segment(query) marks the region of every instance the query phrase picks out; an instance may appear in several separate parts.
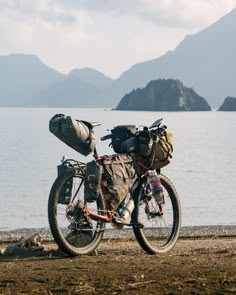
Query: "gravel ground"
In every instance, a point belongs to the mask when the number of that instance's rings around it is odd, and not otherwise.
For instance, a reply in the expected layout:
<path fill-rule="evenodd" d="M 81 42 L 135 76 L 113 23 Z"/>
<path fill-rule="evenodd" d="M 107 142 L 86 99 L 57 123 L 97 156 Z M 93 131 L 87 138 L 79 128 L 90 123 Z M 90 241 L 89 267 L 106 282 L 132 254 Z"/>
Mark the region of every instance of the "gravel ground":
<path fill-rule="evenodd" d="M 132 295 L 155 294 L 205 294 L 236 294 L 236 238 L 234 226 L 225 226 L 209 227 L 182 228 L 181 236 L 173 250 L 165 254 L 150 256 L 142 250 L 136 240 L 132 238 L 129 230 L 119 231 L 107 231 L 105 238 L 98 247 L 96 254 L 70 258 L 57 250 L 57 245 L 51 241 L 49 232 L 42 229 L 45 239 L 43 244 L 44 250 L 26 255 L 10 256 L 0 255 L 0 294 L 45 294 L 49 295 L 64 294 L 127 294 Z M 19 237 L 39 231 L 19 230 L 12 232 L 0 232 L 1 242 L 0 246 L 2 250 Z"/>
<path fill-rule="evenodd" d="M 97 255 L 83 256 L 70 258 L 55 250 L 57 246 L 53 243 L 45 244 L 45 250 L 40 254 L 12 257 L 0 256 L 0 294 L 41 294 L 53 295 L 60 294 L 127 294 L 131 295 L 160 294 L 167 294 L 171 295 L 178 294 L 216 294 L 236 294 L 236 237 L 210 238 L 186 240 L 180 239 L 173 250 L 166 254 L 151 256 L 143 252 L 135 240 L 119 239 L 106 239 L 98 246 Z M 7 246 L 2 243 L 1 247 Z"/>
<path fill-rule="evenodd" d="M 226 237 L 230 236 L 232 237 L 236 237 L 236 225 L 215 225 L 213 226 L 200 226 L 182 227 L 180 233 L 180 238 L 197 237 Z M 29 235 L 35 233 L 39 233 L 43 235 L 44 240 L 51 241 L 52 237 L 50 233 L 50 230 L 46 228 L 40 229 L 20 229 L 9 231 L 0 231 L 0 242 L 13 242 L 19 240 L 22 236 Z M 104 235 L 104 239 L 115 238 L 122 238 L 133 237 L 132 229 L 128 228 L 121 229 L 123 230 L 107 229 Z"/>

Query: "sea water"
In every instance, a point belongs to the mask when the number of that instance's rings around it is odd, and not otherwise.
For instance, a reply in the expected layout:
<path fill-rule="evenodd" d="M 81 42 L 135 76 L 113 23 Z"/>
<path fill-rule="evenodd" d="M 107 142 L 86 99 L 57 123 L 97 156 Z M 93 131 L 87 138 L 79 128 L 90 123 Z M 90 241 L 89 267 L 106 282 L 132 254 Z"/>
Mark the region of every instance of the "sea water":
<path fill-rule="evenodd" d="M 25 108 L 1 108 L 0 113 L 1 158 L 0 167 L 0 230 L 7 230 L 21 228 L 35 228 L 48 227 L 47 212 L 47 202 L 51 186 L 57 175 L 56 167 L 60 162 L 63 155 L 69 158 L 73 158 L 84 162 L 92 160 L 92 156 L 84 157 L 63 143 L 48 131 L 49 120 L 54 114 L 63 113 L 78 119 L 103 123 L 94 129 L 97 140 L 97 147 L 99 154 L 112 154 L 113 150 L 109 146 L 109 141 L 101 142 L 98 138 L 109 133 L 109 129 L 120 124 L 151 125 L 157 118 L 163 118 L 163 122 L 173 132 L 174 142 L 174 151 L 172 163 L 168 166 L 162 169 L 162 173 L 172 180 L 180 197 L 182 212 L 182 226 L 203 225 L 236 225 L 236 180 L 235 176 L 236 166 L 236 112 L 155 112 L 133 111 L 116 111 L 108 109 L 55 109 L 39 108 L 35 109 Z"/>

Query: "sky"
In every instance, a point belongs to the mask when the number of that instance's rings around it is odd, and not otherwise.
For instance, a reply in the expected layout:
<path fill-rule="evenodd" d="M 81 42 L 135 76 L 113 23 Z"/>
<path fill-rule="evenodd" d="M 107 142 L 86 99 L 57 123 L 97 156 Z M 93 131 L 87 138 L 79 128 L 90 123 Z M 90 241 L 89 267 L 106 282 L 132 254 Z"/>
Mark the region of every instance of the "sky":
<path fill-rule="evenodd" d="M 35 54 L 46 64 L 62 73 L 66 74 L 76 68 L 92 67 L 112 78 L 117 78 L 134 64 L 156 58 L 177 47 L 180 42 L 189 34 L 193 34 L 209 26 L 236 7 L 236 0 L 36 0 L 0 0 L 0 56 L 14 53 Z"/>

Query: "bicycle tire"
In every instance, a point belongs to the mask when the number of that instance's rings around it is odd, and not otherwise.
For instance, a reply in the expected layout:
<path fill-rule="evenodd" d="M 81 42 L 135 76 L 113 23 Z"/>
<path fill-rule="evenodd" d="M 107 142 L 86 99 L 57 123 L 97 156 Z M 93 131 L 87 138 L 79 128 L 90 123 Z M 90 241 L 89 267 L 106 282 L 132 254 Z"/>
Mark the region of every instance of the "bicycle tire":
<path fill-rule="evenodd" d="M 89 220 L 89 227 L 82 226 L 78 226 L 78 216 L 77 212 L 80 208 L 78 204 L 82 202 L 87 206 L 94 207 L 94 212 L 103 215 L 105 214 L 105 204 L 102 195 L 99 195 L 98 200 L 92 203 L 85 203 L 83 199 L 84 198 L 83 191 L 84 175 L 77 175 L 75 171 L 70 171 L 58 177 L 53 184 L 49 195 L 48 204 L 48 219 L 51 232 L 56 243 L 63 252 L 70 256 L 74 256 L 92 253 L 98 246 L 102 238 L 105 228 L 105 222 L 100 220 L 97 221 Z M 73 184 L 73 186 L 69 202 L 65 201 L 66 204 L 61 204 L 61 194 L 65 194 L 65 187 L 70 180 Z M 74 189 L 77 190 L 77 195 L 73 204 L 72 201 L 74 194 Z M 78 183 L 82 183 L 78 191 L 77 180 L 78 178 Z M 76 228 L 72 227 L 76 224 Z M 70 213 L 70 208 L 73 208 Z M 92 229 L 90 224 L 90 223 L 92 224 Z"/>
<path fill-rule="evenodd" d="M 145 211 L 145 202 L 143 201 L 144 189 L 142 185 L 137 192 L 135 200 L 135 207 L 132 216 L 133 228 L 134 234 L 138 242 L 145 252 L 151 255 L 165 253 L 169 251 L 174 247 L 176 243 L 178 238 L 181 225 L 181 212 L 180 203 L 178 195 L 174 186 L 168 178 L 162 174 L 160 174 L 160 179 L 164 190 L 165 202 L 163 206 L 163 216 L 155 216 L 158 214 L 153 214 L 155 218 L 149 213 L 147 214 Z M 158 206 L 153 197 L 152 200 L 148 203 L 153 202 L 152 206 L 156 211 L 155 206 Z M 168 217 L 171 221 L 166 221 Z"/>

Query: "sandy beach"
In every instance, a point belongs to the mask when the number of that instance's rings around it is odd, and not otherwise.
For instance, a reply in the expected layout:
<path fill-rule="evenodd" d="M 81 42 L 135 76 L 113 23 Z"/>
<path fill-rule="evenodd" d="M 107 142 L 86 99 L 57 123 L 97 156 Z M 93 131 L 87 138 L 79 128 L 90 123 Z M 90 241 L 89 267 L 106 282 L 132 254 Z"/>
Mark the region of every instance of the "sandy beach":
<path fill-rule="evenodd" d="M 151 256 L 143 252 L 136 240 L 123 235 L 123 237 L 112 237 L 106 236 L 99 246 L 96 252 L 91 255 L 70 258 L 57 250 L 57 245 L 47 237 L 42 244 L 44 251 L 21 255 L 0 255 L 0 294 L 111 294 L 236 294 L 236 242 L 235 227 L 229 227 L 208 227 L 208 235 L 206 227 L 182 230 L 180 238 L 172 251 L 166 254 Z M 1 240 L 0 248 L 2 252 L 10 243 L 14 244 L 13 234 L 8 232 L 8 236 L 0 234 Z M 24 231 L 18 231 L 19 235 Z M 13 240 L 9 241 L 9 235 Z M 202 235 L 198 234 L 200 229 Z"/>

